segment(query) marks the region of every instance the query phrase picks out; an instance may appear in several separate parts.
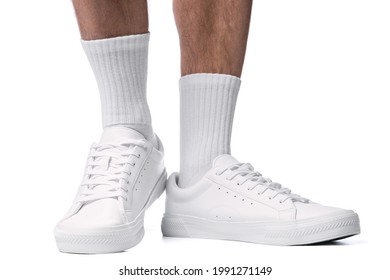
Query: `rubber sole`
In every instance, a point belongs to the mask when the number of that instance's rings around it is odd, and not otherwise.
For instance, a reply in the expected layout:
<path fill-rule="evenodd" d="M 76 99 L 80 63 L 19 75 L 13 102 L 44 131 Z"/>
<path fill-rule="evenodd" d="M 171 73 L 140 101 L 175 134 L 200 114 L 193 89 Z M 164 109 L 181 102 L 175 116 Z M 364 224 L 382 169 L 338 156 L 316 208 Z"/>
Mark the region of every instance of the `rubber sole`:
<path fill-rule="evenodd" d="M 61 252 L 70 253 L 95 254 L 120 252 L 131 248 L 140 243 L 144 235 L 144 218 L 146 209 L 164 192 L 167 176 L 165 169 L 164 171 L 155 185 L 149 197 L 145 206 L 136 218 L 135 220 L 130 223 L 114 227 L 101 229 L 93 231 L 81 230 L 74 232 L 65 231 L 57 227 L 54 230 L 54 234 L 58 248 Z"/>
<path fill-rule="evenodd" d="M 340 239 L 360 233 L 360 223 L 358 215 L 351 210 L 342 214 L 313 219 L 290 222 L 225 222 L 209 220 L 197 217 L 175 215 L 165 214 L 162 220 L 161 228 L 164 236 L 169 237 L 184 237 L 197 238 L 216 239 L 240 241 L 270 245 L 298 245 L 318 243 L 331 240 Z"/>

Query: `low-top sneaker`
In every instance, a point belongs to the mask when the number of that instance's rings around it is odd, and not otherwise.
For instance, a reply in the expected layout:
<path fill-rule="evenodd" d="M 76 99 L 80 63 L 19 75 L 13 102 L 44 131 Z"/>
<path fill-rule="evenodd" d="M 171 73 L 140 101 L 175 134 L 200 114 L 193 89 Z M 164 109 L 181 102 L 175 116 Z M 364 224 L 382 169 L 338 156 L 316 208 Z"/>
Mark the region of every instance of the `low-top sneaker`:
<path fill-rule="evenodd" d="M 213 161 L 211 169 L 196 183 L 185 188 L 179 188 L 178 183 L 178 173 L 173 173 L 167 181 L 166 210 L 162 222 L 162 231 L 164 236 L 176 237 L 210 238 L 217 239 L 232 240 L 275 245 L 292 245 L 307 244 L 339 239 L 355 235 L 360 233 L 359 217 L 354 211 L 325 206 L 313 202 L 308 199 L 292 193 L 289 189 L 264 177 L 248 163 L 241 163 L 229 155 L 220 155 Z"/>
<path fill-rule="evenodd" d="M 139 133 L 129 128 L 123 127 L 110 127 L 105 129 L 98 144 L 92 144 L 85 168 L 85 172 L 72 206 L 62 220 L 59 221 L 54 230 L 55 237 L 59 250 L 63 252 L 80 253 L 107 253 L 123 251 L 136 245 L 142 240 L 144 233 L 144 218 L 145 210 L 164 192 L 167 177 L 163 160 L 163 147 L 157 136 L 158 148 L 156 148 Z"/>

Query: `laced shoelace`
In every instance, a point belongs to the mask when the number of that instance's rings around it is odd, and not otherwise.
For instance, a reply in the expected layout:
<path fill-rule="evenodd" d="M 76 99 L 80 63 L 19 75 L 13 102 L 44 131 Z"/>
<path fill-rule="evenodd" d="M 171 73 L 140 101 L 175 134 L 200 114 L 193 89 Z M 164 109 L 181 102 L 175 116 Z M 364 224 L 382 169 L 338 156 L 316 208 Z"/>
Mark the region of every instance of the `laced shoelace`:
<path fill-rule="evenodd" d="M 260 172 L 254 170 L 253 166 L 249 163 L 238 163 L 229 166 L 224 169 L 217 172 L 216 175 L 221 175 L 229 170 L 232 171 L 226 178 L 228 180 L 232 180 L 238 176 L 240 176 L 244 179 L 240 182 L 236 184 L 242 185 L 249 181 L 256 182 L 250 187 L 248 187 L 248 190 L 252 190 L 257 189 L 259 196 L 263 194 L 268 190 L 272 190 L 273 196 L 269 196 L 269 199 L 273 199 L 277 197 L 277 196 L 281 197 L 279 202 L 282 203 L 289 199 L 306 203 L 310 201 L 308 199 L 292 193 L 290 189 L 283 187 L 280 183 L 274 182 L 268 178 L 262 176 Z"/>
<path fill-rule="evenodd" d="M 146 145 L 143 141 L 131 140 L 117 144 L 104 144 L 103 145 L 93 144 L 90 149 L 90 153 L 87 160 L 86 168 L 83 180 L 80 186 L 81 188 L 80 194 L 78 198 L 78 202 L 84 202 L 93 201 L 105 198 L 117 198 L 121 197 L 127 201 L 126 195 L 128 191 L 125 185 L 129 183 L 130 168 L 136 164 L 132 162 L 130 157 L 140 158 L 140 154 L 135 151 L 136 146 L 146 149 Z"/>

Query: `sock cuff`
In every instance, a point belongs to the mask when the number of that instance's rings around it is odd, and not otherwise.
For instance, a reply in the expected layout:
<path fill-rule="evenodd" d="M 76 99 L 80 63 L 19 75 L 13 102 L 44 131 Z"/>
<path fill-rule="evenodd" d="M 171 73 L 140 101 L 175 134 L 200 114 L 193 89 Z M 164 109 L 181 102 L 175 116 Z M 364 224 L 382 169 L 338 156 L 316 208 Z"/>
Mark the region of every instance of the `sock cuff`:
<path fill-rule="evenodd" d="M 151 118 L 146 96 L 147 71 L 148 61 L 148 47 L 150 32 L 145 34 L 133 35 L 86 41 L 81 39 L 81 42 L 89 61 L 95 76 L 99 89 L 101 100 L 102 119 L 103 127 L 119 124 L 142 124 L 151 125 Z"/>
<path fill-rule="evenodd" d="M 101 53 L 105 53 L 108 51 L 123 51 L 136 50 L 138 49 L 142 51 L 144 48 L 148 48 L 148 45 L 150 37 L 150 33 L 143 33 L 145 34 L 140 34 L 123 36 L 108 38 L 92 40 L 80 40 L 85 52 L 97 54 Z"/>
<path fill-rule="evenodd" d="M 192 74 L 181 77 L 179 83 L 180 90 L 180 94 L 183 95 L 191 94 L 203 92 L 216 93 L 214 94 L 223 93 L 233 95 L 237 95 L 241 84 L 241 80 L 237 77 L 232 75 L 225 74 L 203 73 L 195 73 L 197 74 Z"/>

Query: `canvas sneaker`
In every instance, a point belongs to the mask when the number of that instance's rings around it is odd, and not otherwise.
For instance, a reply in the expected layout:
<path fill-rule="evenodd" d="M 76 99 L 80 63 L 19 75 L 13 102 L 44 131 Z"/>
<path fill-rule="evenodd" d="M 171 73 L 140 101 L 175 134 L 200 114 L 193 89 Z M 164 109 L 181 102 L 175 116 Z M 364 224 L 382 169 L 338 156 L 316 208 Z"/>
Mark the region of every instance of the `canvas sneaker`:
<path fill-rule="evenodd" d="M 359 218 L 355 212 L 338 208 L 324 206 L 292 193 L 280 184 L 262 176 L 259 172 L 254 171 L 253 167 L 247 163 L 240 163 L 230 155 L 221 155 L 213 161 L 211 169 L 196 183 L 186 188 L 179 188 L 178 183 L 178 173 L 173 173 L 167 181 L 166 210 L 162 222 L 162 231 L 164 236 L 175 237 L 209 238 L 242 241 L 274 245 L 294 245 L 315 243 L 348 237 L 360 233 Z"/>
<path fill-rule="evenodd" d="M 163 148 L 161 142 L 158 138 L 158 150 L 139 133 L 129 128 L 123 127 L 110 127 L 105 129 L 98 144 L 92 144 L 85 168 L 85 172 L 72 206 L 63 219 L 59 221 L 54 230 L 55 237 L 59 250 L 63 252 L 80 253 L 107 253 L 123 251 L 136 245 L 142 240 L 144 233 L 144 220 L 145 210 L 161 195 L 165 188 L 166 178 L 166 173 L 163 160 Z"/>

